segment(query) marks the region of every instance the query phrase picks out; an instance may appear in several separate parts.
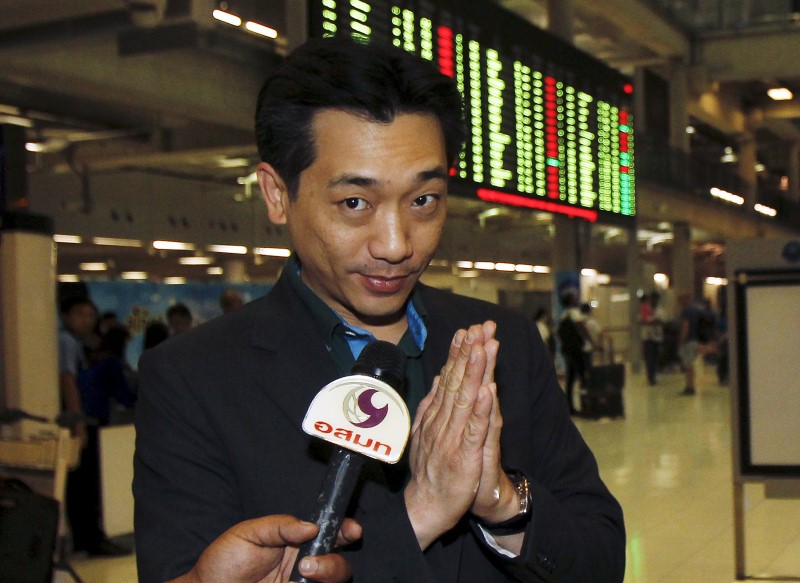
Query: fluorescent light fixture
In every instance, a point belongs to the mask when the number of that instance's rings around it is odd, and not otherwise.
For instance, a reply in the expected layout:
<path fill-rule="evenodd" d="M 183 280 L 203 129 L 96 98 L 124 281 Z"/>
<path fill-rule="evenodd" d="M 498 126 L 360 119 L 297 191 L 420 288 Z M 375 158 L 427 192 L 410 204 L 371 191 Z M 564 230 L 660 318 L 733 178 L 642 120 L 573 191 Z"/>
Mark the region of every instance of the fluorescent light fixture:
<path fill-rule="evenodd" d="M 255 247 L 253 251 L 256 255 L 278 257 L 288 257 L 291 255 L 291 251 L 285 248 L 263 247 Z"/>
<path fill-rule="evenodd" d="M 666 284 L 668 280 L 668 276 L 666 274 L 662 273 L 655 273 L 653 277 L 654 281 L 660 284 Z"/>
<path fill-rule="evenodd" d="M 588 268 L 585 268 L 581 269 L 581 276 L 592 277 L 596 277 L 598 272 L 594 269 Z"/>
<path fill-rule="evenodd" d="M 119 238 L 103 237 L 93 237 L 91 241 L 97 245 L 128 247 L 138 248 L 143 246 L 143 242 L 139 240 Z"/>
<path fill-rule="evenodd" d="M 495 270 L 495 263 L 493 262 L 482 261 L 474 262 L 474 268 L 480 270 Z"/>
<path fill-rule="evenodd" d="M 25 148 L 27 151 L 37 153 L 46 151 L 46 144 L 42 142 L 28 142 L 25 144 Z"/>
<path fill-rule="evenodd" d="M 621 292 L 623 293 L 612 294 L 609 300 L 613 303 L 616 303 L 629 301 L 631 295 L 627 292 Z"/>
<path fill-rule="evenodd" d="M 60 274 L 56 277 L 59 282 L 70 283 L 75 283 L 80 281 L 79 275 L 75 274 Z"/>
<path fill-rule="evenodd" d="M 195 245 L 190 243 L 182 242 L 170 241 L 158 240 L 153 242 L 153 248 L 161 250 L 172 250 L 195 251 Z"/>
<path fill-rule="evenodd" d="M 242 22 L 241 18 L 233 14 L 217 9 L 212 12 L 212 16 L 217 20 L 236 27 L 240 26 Z"/>
<path fill-rule="evenodd" d="M 606 285 L 610 283 L 611 279 L 610 275 L 606 274 L 598 274 L 596 278 L 596 282 L 601 285 Z M 592 306 L 595 307 L 597 306 Z"/>
<path fill-rule="evenodd" d="M 551 269 L 549 266 L 538 265 L 534 265 L 533 268 L 534 273 L 544 273 L 542 274 L 550 273 Z"/>
<path fill-rule="evenodd" d="M 495 269 L 498 271 L 507 272 L 511 272 L 515 271 L 515 265 L 516 264 L 499 262 L 495 264 Z"/>
<path fill-rule="evenodd" d="M 207 274 L 210 275 L 222 275 L 223 273 L 223 268 L 219 266 L 212 266 L 214 267 L 209 267 L 207 270 Z"/>
<path fill-rule="evenodd" d="M 129 271 L 127 272 L 122 272 L 120 276 L 122 279 L 129 280 L 147 280 L 148 276 L 147 272 L 141 271 Z"/>
<path fill-rule="evenodd" d="M 734 204 L 741 205 L 744 203 L 744 198 L 738 195 L 736 195 L 713 186 L 710 190 L 710 194 L 713 196 Z"/>
<path fill-rule="evenodd" d="M 107 263 L 103 262 L 86 262 L 79 264 L 79 269 L 83 271 L 107 271 L 108 267 Z"/>
<path fill-rule="evenodd" d="M 758 173 L 763 172 L 766 170 L 766 166 L 762 163 L 756 163 L 754 166 L 754 170 Z"/>
<path fill-rule="evenodd" d="M 219 253 L 244 255 L 248 253 L 247 247 L 243 246 L 235 245 L 210 245 L 206 247 L 210 251 Z"/>
<path fill-rule="evenodd" d="M 261 24 L 251 21 L 245 22 L 245 28 L 249 31 L 259 35 L 274 39 L 277 38 L 278 34 L 276 30 Z"/>
<path fill-rule="evenodd" d="M 718 286 L 727 285 L 728 281 L 726 278 L 714 277 L 707 277 L 705 280 L 706 284 Z"/>
<path fill-rule="evenodd" d="M 218 159 L 216 163 L 219 168 L 235 168 L 246 167 L 250 165 L 249 159 L 245 158 L 231 158 L 223 157 Z"/>
<path fill-rule="evenodd" d="M 767 95 L 772 99 L 778 101 L 782 101 L 789 100 L 793 99 L 793 94 L 788 88 L 782 87 L 777 88 L 772 88 L 767 91 Z"/>
<path fill-rule="evenodd" d="M 10 115 L 0 114 L 0 124 L 8 124 L 15 125 L 28 128 L 32 128 L 34 124 L 31 120 L 20 116 L 14 115 Z M 27 149 L 27 143 L 26 146 Z"/>
<path fill-rule="evenodd" d="M 515 267 L 515 271 L 521 273 L 533 273 L 534 271 L 534 266 L 529 264 L 516 264 Z"/>
<path fill-rule="evenodd" d="M 465 261 L 461 260 L 463 261 L 458 261 L 456 262 L 456 266 L 460 269 L 464 269 L 468 270 L 473 269 L 474 265 L 475 264 L 471 261 Z"/>
<path fill-rule="evenodd" d="M 82 243 L 82 237 L 74 235 L 55 234 L 52 239 L 57 243 L 79 244 Z"/>
<path fill-rule="evenodd" d="M 754 205 L 754 210 L 760 213 L 771 217 L 775 217 L 777 213 L 776 209 L 768 206 L 758 203 Z"/>
<path fill-rule="evenodd" d="M 172 276 L 174 277 L 166 277 L 161 281 L 165 284 L 170 285 L 177 285 L 186 283 L 186 277 Z"/>
<path fill-rule="evenodd" d="M 209 265 L 213 262 L 212 258 L 205 256 L 189 256 L 187 257 L 180 257 L 178 260 L 179 264 L 184 265 Z"/>

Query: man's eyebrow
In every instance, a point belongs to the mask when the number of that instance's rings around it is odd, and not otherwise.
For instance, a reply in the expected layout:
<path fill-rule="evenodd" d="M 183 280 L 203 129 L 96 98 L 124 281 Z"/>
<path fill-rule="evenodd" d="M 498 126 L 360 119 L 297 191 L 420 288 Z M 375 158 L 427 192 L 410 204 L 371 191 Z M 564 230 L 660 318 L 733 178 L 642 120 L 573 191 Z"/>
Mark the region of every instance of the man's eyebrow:
<path fill-rule="evenodd" d="M 346 173 L 333 178 L 329 183 L 329 187 L 334 188 L 340 186 L 355 186 L 365 188 L 374 186 L 379 184 L 380 180 L 376 178 L 350 173 Z M 433 180 L 439 179 L 447 181 L 448 173 L 444 167 L 436 167 L 418 173 L 415 178 L 415 182 L 420 183 L 424 183 Z"/>

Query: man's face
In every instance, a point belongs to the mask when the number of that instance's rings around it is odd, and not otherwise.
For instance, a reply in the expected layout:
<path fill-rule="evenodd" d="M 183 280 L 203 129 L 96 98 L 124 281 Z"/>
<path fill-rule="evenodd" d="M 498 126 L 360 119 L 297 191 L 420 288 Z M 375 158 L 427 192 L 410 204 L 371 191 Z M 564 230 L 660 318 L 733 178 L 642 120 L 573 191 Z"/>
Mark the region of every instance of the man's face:
<path fill-rule="evenodd" d="M 89 304 L 76 304 L 66 314 L 64 318 L 64 325 L 72 332 L 79 337 L 83 337 L 89 335 L 94 328 L 97 320 L 97 314 L 94 308 Z"/>
<path fill-rule="evenodd" d="M 275 223 L 287 225 L 294 248 L 302 264 L 301 277 L 323 300 L 351 324 L 368 329 L 398 322 L 404 317 L 405 303 L 413 287 L 427 266 L 437 248 L 446 215 L 447 165 L 444 140 L 439 122 L 433 116 L 421 114 L 402 114 L 387 124 L 373 122 L 349 113 L 325 109 L 314 116 L 313 129 L 317 156 L 314 163 L 300 175 L 297 200 L 290 201 L 281 177 L 266 163 L 260 164 L 258 175 L 267 203 L 270 219 Z"/>

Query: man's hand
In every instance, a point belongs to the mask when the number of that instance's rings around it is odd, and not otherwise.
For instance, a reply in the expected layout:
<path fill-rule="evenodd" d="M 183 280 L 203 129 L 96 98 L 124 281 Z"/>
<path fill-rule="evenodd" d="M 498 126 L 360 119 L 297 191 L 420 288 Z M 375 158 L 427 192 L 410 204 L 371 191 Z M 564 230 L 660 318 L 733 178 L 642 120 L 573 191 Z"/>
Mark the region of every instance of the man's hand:
<path fill-rule="evenodd" d="M 242 522 L 224 533 L 206 548 L 191 571 L 170 583 L 287 583 L 297 555 L 297 547 L 317 535 L 319 529 L 315 524 L 302 521 L 289 515 L 272 515 Z M 336 553 L 314 557 L 306 557 L 301 562 L 299 570 L 303 576 L 321 583 L 343 583 L 351 577 L 351 568 L 344 558 Z M 352 519 L 345 519 L 338 537 L 338 545 L 353 543 L 361 536 L 361 527 Z"/>
<path fill-rule="evenodd" d="M 425 549 L 439 536 L 454 526 L 471 507 L 479 490 L 484 461 L 484 447 L 490 426 L 493 398 L 489 388 L 483 383 L 491 371 L 487 372 L 489 357 L 486 347 L 486 335 L 482 326 L 474 325 L 468 330 L 460 330 L 455 334 L 447 361 L 431 390 L 419 406 L 412 431 L 410 462 L 412 477 L 404 493 L 407 510 L 421 548 Z"/>

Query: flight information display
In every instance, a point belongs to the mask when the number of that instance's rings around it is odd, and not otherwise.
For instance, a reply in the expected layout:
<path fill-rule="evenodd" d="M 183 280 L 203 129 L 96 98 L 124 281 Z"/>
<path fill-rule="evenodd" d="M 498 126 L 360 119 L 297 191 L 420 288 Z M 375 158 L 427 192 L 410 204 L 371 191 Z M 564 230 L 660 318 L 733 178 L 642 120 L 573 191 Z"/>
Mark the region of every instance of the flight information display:
<path fill-rule="evenodd" d="M 636 213 L 634 170 L 634 140 L 631 101 L 633 87 L 624 76 L 581 51 L 493 3 L 480 0 L 309 0 L 311 36 L 354 35 L 382 42 L 389 42 L 433 63 L 445 75 L 453 78 L 464 99 L 467 140 L 453 169 L 453 193 L 475 195 L 487 201 L 560 213 L 591 221 L 633 218 Z"/>

